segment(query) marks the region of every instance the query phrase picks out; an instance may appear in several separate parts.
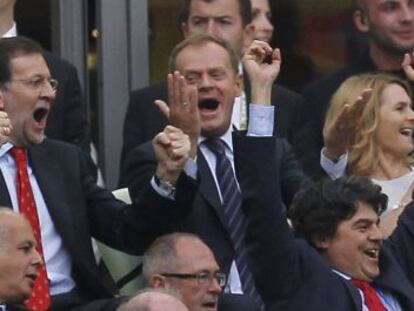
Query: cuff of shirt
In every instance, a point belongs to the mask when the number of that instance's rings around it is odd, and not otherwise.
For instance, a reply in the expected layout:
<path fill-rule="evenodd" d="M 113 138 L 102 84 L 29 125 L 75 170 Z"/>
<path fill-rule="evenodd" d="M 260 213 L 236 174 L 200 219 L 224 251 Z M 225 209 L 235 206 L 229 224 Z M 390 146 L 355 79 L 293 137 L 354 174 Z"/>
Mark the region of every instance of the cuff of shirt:
<path fill-rule="evenodd" d="M 274 120 L 274 112 L 275 106 L 267 106 L 256 104 L 249 104 L 249 118 L 247 136 L 273 136 Z"/>
<path fill-rule="evenodd" d="M 324 153 L 325 147 L 321 150 L 320 159 L 320 165 L 329 176 L 329 177 L 333 179 L 337 179 L 345 175 L 348 159 L 348 153 L 342 154 L 336 162 L 333 161 L 324 155 Z"/>
<path fill-rule="evenodd" d="M 167 198 L 171 200 L 175 200 L 174 196 L 171 193 L 157 185 L 153 176 L 151 180 L 151 185 L 156 192 L 161 196 L 165 198 Z"/>
<path fill-rule="evenodd" d="M 195 180 L 197 179 L 197 167 L 196 158 L 189 158 L 186 162 L 184 168 L 184 173 Z"/>

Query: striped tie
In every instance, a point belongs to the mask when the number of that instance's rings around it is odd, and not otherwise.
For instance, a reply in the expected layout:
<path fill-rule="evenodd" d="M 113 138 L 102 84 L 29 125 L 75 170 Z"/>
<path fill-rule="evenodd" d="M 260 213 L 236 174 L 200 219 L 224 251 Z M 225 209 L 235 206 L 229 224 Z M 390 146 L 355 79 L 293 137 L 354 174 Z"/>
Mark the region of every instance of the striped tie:
<path fill-rule="evenodd" d="M 246 246 L 245 247 L 244 239 L 246 228 L 246 220 L 241 208 L 241 194 L 237 184 L 234 172 L 230 161 L 225 154 L 225 143 L 219 139 L 208 140 L 204 143 L 214 154 L 217 160 L 216 167 L 216 176 L 220 189 L 222 200 L 223 213 L 228 232 L 231 238 L 235 252 L 235 259 L 242 285 L 243 292 L 253 298 L 262 305 L 261 300 L 256 290 L 252 274 L 248 266 Z"/>

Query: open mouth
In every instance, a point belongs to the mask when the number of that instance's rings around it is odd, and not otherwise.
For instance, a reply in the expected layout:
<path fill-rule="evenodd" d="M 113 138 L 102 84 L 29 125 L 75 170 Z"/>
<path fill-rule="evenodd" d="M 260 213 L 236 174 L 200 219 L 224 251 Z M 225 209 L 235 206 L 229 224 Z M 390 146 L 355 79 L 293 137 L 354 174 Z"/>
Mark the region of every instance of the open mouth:
<path fill-rule="evenodd" d="M 400 131 L 400 135 L 401 134 L 408 137 L 413 137 L 413 129 L 411 128 L 404 128 L 400 129 L 399 133 Z"/>
<path fill-rule="evenodd" d="M 34 111 L 33 116 L 34 120 L 38 123 L 40 124 L 41 123 L 45 120 L 48 114 L 49 110 L 45 108 L 38 108 Z"/>
<path fill-rule="evenodd" d="M 206 302 L 202 303 L 203 308 L 215 310 L 217 309 L 217 302 Z"/>
<path fill-rule="evenodd" d="M 212 111 L 217 109 L 219 105 L 219 101 L 213 98 L 209 98 L 207 99 L 203 99 L 199 101 L 198 105 L 200 110 L 204 110 L 202 109 L 208 110 L 212 110 Z"/>
<path fill-rule="evenodd" d="M 364 253 L 366 255 L 372 259 L 377 260 L 378 260 L 379 252 L 379 250 L 377 249 L 372 248 L 372 249 L 365 250 Z"/>

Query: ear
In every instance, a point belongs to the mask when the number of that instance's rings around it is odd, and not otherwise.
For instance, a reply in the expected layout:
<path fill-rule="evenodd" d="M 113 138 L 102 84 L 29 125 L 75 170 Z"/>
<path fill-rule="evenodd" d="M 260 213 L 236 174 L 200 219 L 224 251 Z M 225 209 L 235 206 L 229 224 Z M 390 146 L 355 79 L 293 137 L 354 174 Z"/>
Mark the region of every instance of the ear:
<path fill-rule="evenodd" d="M 165 277 L 159 274 L 153 274 L 155 275 L 151 276 L 149 283 L 150 287 L 155 288 L 166 288 L 167 286 L 167 282 Z"/>
<path fill-rule="evenodd" d="M 243 39 L 244 37 L 243 45 L 243 49 L 242 54 L 243 54 L 246 48 L 250 46 L 255 38 L 255 25 L 254 27 L 253 23 L 249 23 L 249 24 L 245 26 L 244 31 L 243 29 L 244 34 Z"/>
<path fill-rule="evenodd" d="M 352 16 L 355 27 L 361 32 L 367 33 L 370 29 L 367 17 L 365 13 L 361 10 L 355 10 Z"/>
<path fill-rule="evenodd" d="M 314 244 L 317 248 L 321 250 L 325 250 L 328 249 L 330 243 L 330 239 L 326 237 L 313 237 L 312 239 Z"/>
<path fill-rule="evenodd" d="M 184 38 L 187 38 L 189 35 L 189 29 L 188 24 L 183 22 L 182 24 L 181 22 L 181 28 Z"/>

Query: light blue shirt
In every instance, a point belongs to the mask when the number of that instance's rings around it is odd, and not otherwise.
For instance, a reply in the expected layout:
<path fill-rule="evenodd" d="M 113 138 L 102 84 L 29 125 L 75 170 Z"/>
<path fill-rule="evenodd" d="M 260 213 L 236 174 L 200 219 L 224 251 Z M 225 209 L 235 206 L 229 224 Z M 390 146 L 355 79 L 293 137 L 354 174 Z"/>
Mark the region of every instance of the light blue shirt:
<path fill-rule="evenodd" d="M 30 183 L 32 188 L 37 210 L 40 225 L 42 245 L 48 278 L 50 281 L 50 287 L 51 295 L 68 292 L 74 288 L 75 284 L 71 276 L 72 265 L 72 261 L 63 243 L 62 239 L 58 233 L 51 218 L 42 193 L 29 162 L 28 167 L 28 172 Z M 15 162 L 9 151 L 13 146 L 9 141 L 0 147 L 0 168 L 6 184 L 11 201 L 13 210 L 19 212 L 16 188 L 16 169 Z"/>

